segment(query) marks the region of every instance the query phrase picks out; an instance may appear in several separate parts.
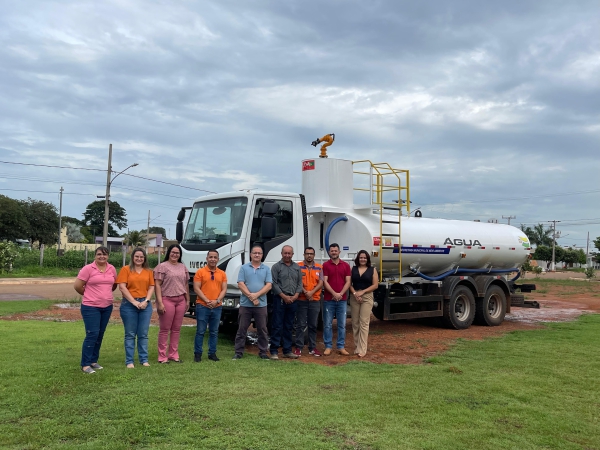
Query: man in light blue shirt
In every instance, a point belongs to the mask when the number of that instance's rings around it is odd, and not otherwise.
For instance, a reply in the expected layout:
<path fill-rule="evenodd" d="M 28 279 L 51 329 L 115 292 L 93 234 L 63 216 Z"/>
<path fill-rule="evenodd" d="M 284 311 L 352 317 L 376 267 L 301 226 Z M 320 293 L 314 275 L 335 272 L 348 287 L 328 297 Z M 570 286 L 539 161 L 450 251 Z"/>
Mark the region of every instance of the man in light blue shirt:
<path fill-rule="evenodd" d="M 272 277 L 270 268 L 262 263 L 263 251 L 261 245 L 255 244 L 251 249 L 251 261 L 241 267 L 238 277 L 238 286 L 241 292 L 240 305 L 238 319 L 239 325 L 235 340 L 235 351 L 234 360 L 242 358 L 244 350 L 247 332 L 253 317 L 258 335 L 259 358 L 264 359 L 269 359 L 267 355 L 268 344 L 267 325 L 267 293 L 271 290 L 272 284 Z"/>

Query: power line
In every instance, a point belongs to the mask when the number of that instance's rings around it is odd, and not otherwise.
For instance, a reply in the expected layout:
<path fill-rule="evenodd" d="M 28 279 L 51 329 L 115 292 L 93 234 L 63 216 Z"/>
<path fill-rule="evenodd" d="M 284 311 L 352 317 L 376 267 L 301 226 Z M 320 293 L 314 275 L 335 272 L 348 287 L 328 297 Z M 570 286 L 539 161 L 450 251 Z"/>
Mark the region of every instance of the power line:
<path fill-rule="evenodd" d="M 29 163 L 11 162 L 7 161 L 0 161 L 0 163 L 17 165 L 32 166 L 39 167 L 58 168 L 71 169 L 78 170 L 97 171 L 106 172 L 106 170 L 100 169 L 85 168 L 77 167 L 66 166 L 50 165 L 37 164 Z"/>
<path fill-rule="evenodd" d="M 140 176 L 125 173 L 122 175 L 132 177 L 155 182 L 184 188 L 214 194 L 216 194 L 216 192 L 187 186 L 176 184 L 148 178 Z"/>
<path fill-rule="evenodd" d="M 17 191 L 21 192 L 38 193 L 44 193 L 55 194 L 58 192 L 52 191 L 41 191 L 33 190 L 13 189 L 8 189 L 0 188 L 0 191 Z M 68 193 L 66 192 L 62 194 L 65 195 L 76 195 L 91 196 L 95 194 L 72 193 Z"/>
<path fill-rule="evenodd" d="M 65 166 L 52 165 L 48 165 L 28 163 L 24 163 L 4 161 L 0 161 L 0 163 L 9 164 L 40 167 L 57 168 L 80 170 L 97 171 L 106 172 L 106 170 L 99 169 L 85 168 Z M 166 182 L 145 177 L 128 174 L 124 174 L 122 175 L 141 179 L 154 182 L 165 184 L 188 189 L 215 194 L 217 192 L 197 188 Z"/>
<path fill-rule="evenodd" d="M 150 190 L 145 190 L 137 189 L 127 186 L 118 184 L 123 188 L 127 190 L 144 193 L 188 200 L 193 200 L 193 197 L 187 197 L 172 195 Z M 0 178 L 20 180 L 31 181 L 38 181 L 52 183 L 59 183 L 55 180 L 51 180 L 42 178 L 32 177 L 16 177 L 4 174 L 0 174 Z M 89 186 L 94 186 L 103 187 L 106 185 L 103 183 L 95 183 L 89 182 L 87 183 L 71 181 L 67 181 L 61 180 L 60 183 L 63 184 L 67 184 Z M 92 195 L 97 195 L 95 194 L 89 194 Z"/>
<path fill-rule="evenodd" d="M 445 205 L 454 205 L 476 203 L 488 203 L 508 201 L 518 200 L 522 200 L 538 198 L 543 198 L 563 196 L 576 195 L 594 193 L 600 192 L 600 190 L 590 190 L 586 191 L 578 191 L 562 193 L 550 194 L 534 196 L 519 197 L 495 199 L 483 200 L 468 200 L 459 202 L 445 203 L 438 203 L 420 204 L 420 206 Z"/>

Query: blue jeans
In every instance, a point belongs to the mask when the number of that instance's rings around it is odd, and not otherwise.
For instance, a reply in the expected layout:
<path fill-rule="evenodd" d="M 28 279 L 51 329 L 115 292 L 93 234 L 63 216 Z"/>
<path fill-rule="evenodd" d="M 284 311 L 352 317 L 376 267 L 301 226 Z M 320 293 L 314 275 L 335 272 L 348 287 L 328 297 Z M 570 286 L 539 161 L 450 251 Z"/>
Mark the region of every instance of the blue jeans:
<path fill-rule="evenodd" d="M 196 302 L 196 309 L 197 329 L 195 339 L 194 354 L 202 354 L 204 337 L 207 327 L 209 328 L 209 350 L 208 354 L 212 355 L 216 354 L 217 347 L 218 333 L 222 309 L 221 306 L 211 309 Z"/>
<path fill-rule="evenodd" d="M 324 301 L 324 325 L 323 336 L 325 348 L 332 348 L 333 330 L 332 325 L 334 314 L 337 319 L 337 349 L 343 349 L 345 346 L 346 322 L 347 300 L 336 301 L 332 300 Z"/>
<path fill-rule="evenodd" d="M 83 342 L 82 351 L 81 366 L 85 367 L 98 362 L 100 349 L 102 342 L 105 330 L 109 321 L 113 308 L 112 303 L 110 306 L 102 308 L 89 306 L 81 304 L 81 313 L 84 323 L 86 332 L 86 336 Z"/>
<path fill-rule="evenodd" d="M 125 332 L 124 337 L 125 357 L 125 364 L 133 364 L 134 358 L 136 335 L 137 339 L 138 359 L 141 364 L 148 362 L 148 331 L 152 314 L 152 306 L 150 301 L 145 309 L 139 309 L 130 303 L 127 299 L 123 298 L 120 307 L 120 313 L 124 326 Z M 146 298 L 136 298 L 135 300 L 142 303 Z"/>
<path fill-rule="evenodd" d="M 292 353 L 292 333 L 297 306 L 297 301 L 287 305 L 279 295 L 273 295 L 273 307 L 271 321 L 271 335 L 270 354 L 277 354 L 279 346 L 283 346 L 283 354 Z"/>

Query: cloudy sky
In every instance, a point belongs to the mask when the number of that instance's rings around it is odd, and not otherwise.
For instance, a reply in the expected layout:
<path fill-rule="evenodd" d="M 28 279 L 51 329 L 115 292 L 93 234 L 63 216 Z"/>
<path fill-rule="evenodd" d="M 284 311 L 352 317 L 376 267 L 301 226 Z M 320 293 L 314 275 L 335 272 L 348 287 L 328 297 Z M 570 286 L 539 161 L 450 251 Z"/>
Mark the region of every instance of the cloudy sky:
<path fill-rule="evenodd" d="M 588 230 L 592 239 L 600 235 L 600 42 L 598 1 L 376 1 L 157 1 L 24 1 L 4 3 L 0 23 L 0 194 L 15 198 L 35 198 L 58 204 L 58 190 L 64 186 L 63 214 L 80 218 L 87 204 L 104 193 L 109 143 L 113 143 L 113 169 L 119 171 L 137 162 L 127 173 L 183 186 L 174 186 L 122 175 L 113 182 L 112 197 L 126 209 L 130 229 L 144 228 L 150 209 L 153 225 L 163 226 L 174 235 L 177 210 L 207 191 L 220 192 L 249 188 L 299 192 L 301 185 L 300 161 L 318 154 L 309 142 L 327 133 L 336 133 L 336 141 L 329 151 L 331 157 L 385 161 L 398 168 L 410 169 L 412 208 L 421 207 L 425 216 L 471 220 L 517 216 L 510 223 L 531 225 L 559 219 L 560 243 L 585 248 Z M 94 171 L 19 165 L 6 162 L 98 169 Z"/>

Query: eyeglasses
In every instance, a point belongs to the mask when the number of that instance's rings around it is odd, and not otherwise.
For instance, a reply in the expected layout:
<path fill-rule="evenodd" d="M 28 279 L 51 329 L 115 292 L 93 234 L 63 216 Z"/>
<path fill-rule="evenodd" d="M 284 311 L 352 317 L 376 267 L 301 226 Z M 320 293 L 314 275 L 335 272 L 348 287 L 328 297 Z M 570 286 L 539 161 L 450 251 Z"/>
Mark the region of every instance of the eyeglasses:
<path fill-rule="evenodd" d="M 216 279 L 214 277 L 214 272 L 211 271 L 211 280 L 212 280 Z"/>
<path fill-rule="evenodd" d="M 253 252 L 250 254 L 255 255 L 261 255 L 264 253 L 260 252 Z"/>

